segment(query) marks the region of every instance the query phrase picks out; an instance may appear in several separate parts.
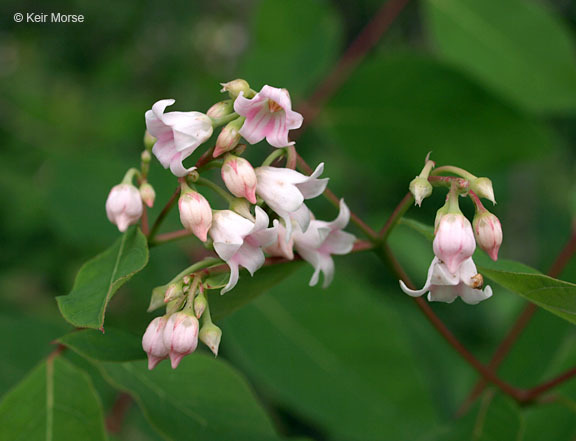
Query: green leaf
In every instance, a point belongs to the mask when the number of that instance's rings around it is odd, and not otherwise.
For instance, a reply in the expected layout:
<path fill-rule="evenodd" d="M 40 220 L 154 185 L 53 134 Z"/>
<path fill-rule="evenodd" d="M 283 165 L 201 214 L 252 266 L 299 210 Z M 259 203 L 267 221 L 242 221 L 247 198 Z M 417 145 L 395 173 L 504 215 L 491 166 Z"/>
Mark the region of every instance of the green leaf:
<path fill-rule="evenodd" d="M 576 323 L 576 285 L 571 283 L 552 278 L 546 275 L 504 271 L 495 270 L 484 267 L 478 267 L 481 273 L 500 285 L 517 294 L 518 294 L 539 306 L 573 323 Z"/>
<path fill-rule="evenodd" d="M 302 262 L 291 262 L 282 264 L 266 266 L 257 271 L 252 278 L 247 272 L 242 272 L 238 285 L 231 291 L 221 296 L 219 291 L 210 290 L 208 298 L 210 308 L 213 318 L 217 320 L 230 314 L 239 309 L 284 280 L 291 275 L 302 266 Z"/>
<path fill-rule="evenodd" d="M 399 295 L 398 290 L 378 293 L 349 274 L 338 274 L 329 290 L 307 287 L 311 270 L 303 271 L 227 319 L 223 324 L 225 349 L 274 400 L 306 420 L 317 424 L 334 440 L 395 440 L 413 439 L 435 426 L 435 414 L 424 379 L 410 352 L 408 337 L 402 332 L 402 320 L 392 313 L 381 300 L 385 295 Z"/>
<path fill-rule="evenodd" d="M 85 357 L 95 360 L 107 362 L 124 362 L 145 359 L 146 355 L 141 346 L 141 338 L 118 329 L 112 328 L 107 328 L 105 333 L 92 329 L 88 329 L 72 332 L 58 339 L 58 342 L 64 345 Z"/>
<path fill-rule="evenodd" d="M 525 423 L 517 404 L 509 398 L 503 395 L 497 394 L 492 390 L 488 390 L 482 396 L 479 403 L 463 418 L 439 430 L 431 437 L 426 439 L 433 441 L 460 441 L 464 440 L 483 441 L 522 441 Z"/>
<path fill-rule="evenodd" d="M 434 59 L 414 54 L 405 54 L 376 58 L 362 65 L 342 88 L 330 104 L 321 122 L 332 143 L 349 154 L 346 160 L 353 160 L 357 167 L 363 166 L 362 173 L 368 175 L 376 173 L 379 180 L 384 176 L 412 176 L 416 173 L 415 164 L 421 164 L 428 152 L 433 151 L 433 158 L 438 164 L 455 163 L 466 167 L 474 165 L 476 172 L 517 162 L 519 157 L 526 158 L 537 156 L 551 150 L 553 141 L 547 128 L 506 104 L 461 73 Z"/>
<path fill-rule="evenodd" d="M 339 19 L 329 1 L 323 0 L 268 0 L 259 2 L 251 32 L 252 38 L 249 49 L 242 57 L 242 74 L 257 91 L 265 84 L 286 88 L 295 95 L 302 95 L 305 91 L 319 82 L 324 74 L 334 63 L 339 53 L 342 30 Z"/>
<path fill-rule="evenodd" d="M 106 440 L 101 406 L 97 395 L 88 376 L 68 362 L 60 358 L 50 358 L 35 369 L 20 383 L 4 397 L 0 405 L 0 439 L 13 441 L 26 440 L 70 440 L 99 441 Z"/>
<path fill-rule="evenodd" d="M 424 5 L 431 36 L 440 54 L 447 60 L 461 67 L 488 86 L 519 106 L 530 111 L 555 113 L 576 110 L 576 61 L 569 31 L 557 17 L 537 2 L 522 0 L 426 0 Z"/>
<path fill-rule="evenodd" d="M 84 264 L 77 275 L 72 291 L 67 295 L 57 297 L 58 306 L 65 319 L 75 326 L 99 329 L 103 329 L 104 320 L 106 309 L 111 298 L 118 289 L 135 274 L 143 269 L 148 261 L 148 250 L 146 238 L 137 227 L 132 227 L 106 251 Z"/>
<path fill-rule="evenodd" d="M 103 363 L 99 365 L 104 375 L 112 385 L 132 395 L 141 407 L 150 423 L 168 440 L 212 441 L 219 440 L 250 441 L 277 440 L 272 425 L 243 378 L 225 363 L 208 356 L 197 354 L 192 354 L 184 359 L 176 370 L 172 370 L 167 362 L 162 363 L 152 371 L 148 371 L 146 361 L 121 363 Z"/>

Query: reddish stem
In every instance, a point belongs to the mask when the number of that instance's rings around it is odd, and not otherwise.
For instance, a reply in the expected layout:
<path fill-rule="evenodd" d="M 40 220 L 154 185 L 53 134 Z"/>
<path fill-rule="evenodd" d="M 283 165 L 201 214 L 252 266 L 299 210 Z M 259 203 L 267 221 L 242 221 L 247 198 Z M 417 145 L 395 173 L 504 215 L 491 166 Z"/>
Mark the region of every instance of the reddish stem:
<path fill-rule="evenodd" d="M 118 434 L 121 432 L 124 420 L 129 409 L 133 402 L 131 396 L 126 393 L 122 392 L 116 396 L 116 399 L 106 419 L 106 428 L 109 433 L 114 434 Z"/>

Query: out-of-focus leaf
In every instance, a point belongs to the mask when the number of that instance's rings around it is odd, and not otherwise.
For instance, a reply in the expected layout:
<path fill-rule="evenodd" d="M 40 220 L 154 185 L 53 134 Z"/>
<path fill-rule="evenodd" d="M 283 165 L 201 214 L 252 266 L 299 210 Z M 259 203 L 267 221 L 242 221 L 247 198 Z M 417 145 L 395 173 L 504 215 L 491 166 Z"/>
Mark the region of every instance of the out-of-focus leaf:
<path fill-rule="evenodd" d="M 534 112 L 559 112 L 576 110 L 576 66 L 575 49 L 568 31 L 560 20 L 538 2 L 521 0 L 428 0 L 424 2 L 428 24 L 432 38 L 440 54 L 447 60 L 460 66 L 490 87 L 521 107 Z"/>
<path fill-rule="evenodd" d="M 35 369 L 19 384 L 5 396 L 0 404 L 0 439 L 13 441 L 24 440 L 74 440 L 101 441 L 107 439 L 104 429 L 103 415 L 99 399 L 88 376 L 68 362 L 60 358 L 50 358 Z"/>
<path fill-rule="evenodd" d="M 435 433 L 431 438 L 425 438 L 429 441 L 461 441 L 465 440 L 482 441 L 521 441 L 524 433 L 524 420 L 516 403 L 508 397 L 496 393 L 492 390 L 487 390 L 480 401 L 466 417 L 456 421 Z"/>
<path fill-rule="evenodd" d="M 118 289 L 135 274 L 144 268 L 148 261 L 148 250 L 146 238 L 137 227 L 132 227 L 106 251 L 84 264 L 77 275 L 72 291 L 67 295 L 57 297 L 58 304 L 63 317 L 75 326 L 99 329 L 103 327 L 106 308 L 111 298 Z"/>
<path fill-rule="evenodd" d="M 273 427 L 243 378 L 225 363 L 208 356 L 193 354 L 184 359 L 176 370 L 172 370 L 167 362 L 162 363 L 152 371 L 148 371 L 146 362 L 106 363 L 99 364 L 103 373 L 112 385 L 132 395 L 143 409 L 145 415 L 152 425 L 168 440 L 178 441 L 183 440 L 204 441 L 225 440 L 246 441 L 266 441 L 277 440 Z"/>
<path fill-rule="evenodd" d="M 410 352 L 407 338 L 402 333 L 402 322 L 375 297 L 393 293 L 389 292 L 375 293 L 369 286 L 349 276 L 338 276 L 328 291 L 306 287 L 310 273 L 302 270 L 299 275 L 284 283 L 224 321 L 224 344 L 227 351 L 267 392 L 272 398 L 303 418 L 320 425 L 335 440 L 389 440 L 414 439 L 435 425 L 435 415 L 422 377 Z"/>
<path fill-rule="evenodd" d="M 57 317 L 58 322 L 53 322 L 36 317 L 18 317 L 17 313 L 10 316 L 4 314 L 0 316 L 0 335 L 6 336 L 0 340 L 0 377 L 0 394 L 4 393 L 7 389 L 21 380 L 27 372 L 37 365 L 40 360 L 51 352 L 55 348 L 51 344 L 58 336 L 67 331 L 70 327 Z"/>
<path fill-rule="evenodd" d="M 68 347 L 83 356 L 92 359 L 105 362 L 123 362 L 144 359 L 146 355 L 141 346 L 141 338 L 118 329 L 112 328 L 107 328 L 105 333 L 92 329 L 88 329 L 72 332 L 58 339 L 58 342 Z"/>
<path fill-rule="evenodd" d="M 363 173 L 377 172 L 379 176 L 413 176 L 415 164 L 420 164 L 429 151 L 433 151 L 433 158 L 439 164 L 448 163 L 474 167 L 477 172 L 489 167 L 501 167 L 505 164 L 535 156 L 550 150 L 553 146 L 550 135 L 545 127 L 509 106 L 458 71 L 433 59 L 413 54 L 406 54 L 375 59 L 359 67 L 348 83 L 344 85 L 327 109 L 322 123 L 332 141 L 366 169 Z"/>
<path fill-rule="evenodd" d="M 212 315 L 215 319 L 219 319 L 232 313 L 248 303 L 274 286 L 283 281 L 301 267 L 302 262 L 291 262 L 282 264 L 266 266 L 257 271 L 252 278 L 246 271 L 242 273 L 238 285 L 231 291 L 221 296 L 219 291 L 210 290 L 208 298 Z"/>
<path fill-rule="evenodd" d="M 539 306 L 573 323 L 576 323 L 576 285 L 571 283 L 552 278 L 546 275 L 504 271 L 497 270 L 481 267 L 480 272 L 495 282 L 515 293 L 518 294 Z"/>
<path fill-rule="evenodd" d="M 259 3 L 252 31 L 252 38 L 249 49 L 242 58 L 243 62 L 241 70 L 242 76 L 248 80 L 256 90 L 265 84 L 286 88 L 295 95 L 301 94 L 321 80 L 321 76 L 333 65 L 338 55 L 342 30 L 338 17 L 327 0 L 292 0 L 288 2 L 281 0 L 266 0 Z"/>

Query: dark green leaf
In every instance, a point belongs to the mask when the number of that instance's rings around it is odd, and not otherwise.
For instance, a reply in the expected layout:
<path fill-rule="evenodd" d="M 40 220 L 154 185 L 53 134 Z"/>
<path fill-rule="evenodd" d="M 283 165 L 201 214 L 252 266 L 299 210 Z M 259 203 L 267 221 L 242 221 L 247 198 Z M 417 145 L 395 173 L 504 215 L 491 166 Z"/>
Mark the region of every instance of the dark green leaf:
<path fill-rule="evenodd" d="M 250 441 L 277 440 L 270 422 L 243 378 L 226 364 L 209 356 L 193 354 L 184 359 L 176 370 L 172 370 L 167 362 L 162 363 L 152 371 L 148 371 L 146 361 L 122 363 L 100 363 L 103 374 L 114 386 L 131 394 L 136 400 L 153 426 L 168 440 L 212 441 L 219 440 Z"/>
<path fill-rule="evenodd" d="M 84 327 L 98 329 L 102 329 L 107 306 L 111 298 L 118 289 L 135 274 L 144 268 L 148 261 L 148 250 L 146 238 L 137 227 L 132 227 L 107 250 L 85 264 L 78 273 L 72 290 L 69 295 L 57 297 L 58 304 L 61 312 L 65 319 L 77 327 Z"/>
<path fill-rule="evenodd" d="M 310 271 L 304 271 L 247 306 L 225 321 L 223 343 L 228 351 L 274 399 L 305 419 L 318 424 L 335 440 L 408 440 L 424 433 L 435 425 L 435 411 L 432 407 L 427 388 L 409 349 L 409 342 L 402 330 L 402 322 L 377 298 L 388 295 L 402 295 L 399 291 L 377 292 L 349 274 L 338 275 L 329 290 L 307 287 Z"/>
<path fill-rule="evenodd" d="M 106 362 L 123 362 L 144 359 L 146 355 L 141 346 L 141 337 L 136 336 L 114 328 L 107 328 L 105 333 L 96 330 L 88 329 L 73 332 L 61 337 L 58 341 L 83 356 L 95 360 Z"/>
<path fill-rule="evenodd" d="M 68 362 L 60 358 L 50 358 L 35 369 L 26 378 L 4 397 L 0 405 L 0 439 L 13 441 L 46 440 L 56 441 L 61 440 L 101 441 L 106 439 L 101 406 L 97 395 L 88 376 Z"/>
<path fill-rule="evenodd" d="M 432 38 L 441 55 L 447 60 L 462 67 L 491 88 L 525 109 L 537 112 L 559 112 L 576 110 L 576 64 L 574 49 L 568 29 L 542 5 L 537 2 L 522 0 L 428 0 L 424 2 Z"/>
<path fill-rule="evenodd" d="M 209 291 L 210 294 L 208 299 L 212 315 L 215 319 L 219 319 L 232 313 L 253 300 L 257 297 L 284 280 L 302 266 L 302 262 L 292 262 L 283 264 L 266 266 L 257 271 L 252 278 L 246 271 L 242 273 L 238 285 L 231 291 L 221 296 L 219 291 Z"/>
<path fill-rule="evenodd" d="M 524 297 L 539 306 L 573 323 L 576 323 L 576 285 L 571 283 L 552 278 L 545 275 L 516 272 L 502 271 L 481 267 L 480 272 L 492 280 L 511 291 Z"/>
<path fill-rule="evenodd" d="M 411 177 L 416 173 L 415 164 L 421 164 L 428 152 L 433 151 L 433 158 L 438 164 L 455 163 L 465 167 L 474 166 L 474 170 L 497 166 L 540 154 L 552 148 L 552 140 L 546 128 L 512 108 L 456 70 L 431 58 L 407 54 L 375 59 L 360 66 L 349 82 L 345 84 L 331 103 L 322 122 L 332 139 L 343 151 L 347 151 L 362 168 L 362 173 L 377 172 L 380 180 L 387 175 Z"/>
<path fill-rule="evenodd" d="M 325 0 L 292 0 L 288 2 L 281 0 L 267 0 L 260 3 L 254 20 L 253 39 L 247 52 L 242 58 L 243 66 L 241 73 L 257 91 L 265 84 L 289 89 L 295 95 L 301 94 L 321 80 L 322 74 L 332 66 L 338 56 L 342 30 L 337 16 L 331 7 L 331 3 Z"/>

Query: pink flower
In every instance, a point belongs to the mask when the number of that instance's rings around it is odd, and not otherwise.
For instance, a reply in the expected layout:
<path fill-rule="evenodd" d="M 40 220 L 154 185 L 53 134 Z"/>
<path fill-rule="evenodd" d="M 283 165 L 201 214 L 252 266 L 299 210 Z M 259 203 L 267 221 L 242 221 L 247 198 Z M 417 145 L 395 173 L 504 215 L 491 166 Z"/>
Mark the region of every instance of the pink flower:
<path fill-rule="evenodd" d="M 293 252 L 294 242 L 294 238 L 287 239 L 287 232 L 285 227 L 278 220 L 274 220 L 274 228 L 277 233 L 277 239 L 270 245 L 264 248 L 264 251 L 270 255 L 270 256 L 283 257 L 288 260 L 293 260 L 294 256 L 294 250 Z"/>
<path fill-rule="evenodd" d="M 179 199 L 179 212 L 182 225 L 189 231 L 190 231 L 204 243 L 207 239 L 207 235 L 212 223 L 212 210 L 207 200 L 198 192 L 190 190 L 183 193 Z"/>
<path fill-rule="evenodd" d="M 199 324 L 197 319 L 194 315 L 181 311 L 171 315 L 168 320 L 163 334 L 164 344 L 168 349 L 172 368 L 175 369 L 179 364 L 183 357 L 195 351 L 198 343 Z"/>
<path fill-rule="evenodd" d="M 239 267 L 241 266 L 247 269 L 251 275 L 264 264 L 265 258 L 262 248 L 271 244 L 276 240 L 276 231 L 272 228 L 268 228 L 269 219 L 267 215 L 260 207 L 256 206 L 255 211 L 255 223 L 230 210 L 215 211 L 210 235 L 214 242 L 214 248 L 219 257 L 225 261 L 230 269 L 230 278 L 226 286 L 222 289 L 221 294 L 228 292 L 237 284 L 239 277 Z"/>
<path fill-rule="evenodd" d="M 246 119 L 239 133 L 252 145 L 266 138 L 269 144 L 279 148 L 295 144 L 288 141 L 288 130 L 301 128 L 303 120 L 302 114 L 292 111 L 290 97 L 287 89 L 280 89 L 265 85 L 252 99 L 248 99 L 243 96 L 244 92 L 240 93 L 234 104 L 235 111 Z"/>
<path fill-rule="evenodd" d="M 322 179 L 317 178 L 323 173 L 324 164 L 320 163 L 311 176 L 306 176 L 294 170 L 267 166 L 259 167 L 255 170 L 257 178 L 256 192 L 266 203 L 272 209 L 284 220 L 287 232 L 286 239 L 290 239 L 292 232 L 292 221 L 296 222 L 302 231 L 306 231 L 310 222 L 310 212 L 304 204 L 304 200 L 313 198 L 321 194 L 325 189 L 328 183 L 328 178 Z"/>
<path fill-rule="evenodd" d="M 490 286 L 486 286 L 482 291 L 483 280 L 482 276 L 478 273 L 472 258 L 467 259 L 461 263 L 455 272 L 449 271 L 447 265 L 441 261 L 438 257 L 435 257 L 432 262 L 428 271 L 427 280 L 424 287 L 420 290 L 411 290 L 405 285 L 403 281 L 400 281 L 401 289 L 407 294 L 413 297 L 419 297 L 428 291 L 428 300 L 451 303 L 458 297 L 462 297 L 463 302 L 474 305 L 492 296 L 492 290 Z"/>
<path fill-rule="evenodd" d="M 445 264 L 451 273 L 455 274 L 462 263 L 473 255 L 476 245 L 471 224 L 465 216 L 459 213 L 448 213 L 441 217 L 433 243 L 434 254 Z"/>
<path fill-rule="evenodd" d="M 184 176 L 196 168 L 183 168 L 182 161 L 193 153 L 197 147 L 210 138 L 213 129 L 211 119 L 206 115 L 199 112 L 172 112 L 164 113 L 166 107 L 175 103 L 174 99 L 165 99 L 157 102 L 145 113 L 147 131 L 157 139 L 152 151 L 164 168 L 170 168 L 173 174 L 179 177 Z"/>
<path fill-rule="evenodd" d="M 106 210 L 108 219 L 118 227 L 119 231 L 125 232 L 130 225 L 136 224 L 142 215 L 143 209 L 142 201 L 139 190 L 133 184 L 120 184 L 113 187 L 108 196 L 106 203 Z"/>
<path fill-rule="evenodd" d="M 221 170 L 221 175 L 224 182 L 229 191 L 236 197 L 242 197 L 246 199 L 252 204 L 256 204 L 256 192 L 257 178 L 253 167 L 246 159 L 230 155 L 226 159 Z"/>
<path fill-rule="evenodd" d="M 349 253 L 353 248 L 355 240 L 355 236 L 349 233 L 342 231 L 347 225 L 349 221 L 350 211 L 342 199 L 340 202 L 340 211 L 338 216 L 333 222 L 328 222 L 316 220 L 312 220 L 306 232 L 295 231 L 294 236 L 294 246 L 302 258 L 311 264 L 315 269 L 314 273 L 310 281 L 310 287 L 318 284 L 320 272 L 324 275 L 323 287 L 325 288 L 331 283 L 334 273 L 334 263 L 331 255 L 343 255 Z"/>
<path fill-rule="evenodd" d="M 159 362 L 168 357 L 169 350 L 164 343 L 163 333 L 168 319 L 164 316 L 160 317 L 156 317 L 148 326 L 144 334 L 142 341 L 142 346 L 148 357 L 148 367 L 151 371 Z"/>
<path fill-rule="evenodd" d="M 501 225 L 499 219 L 493 214 L 487 211 L 485 211 L 474 218 L 473 224 L 474 232 L 477 242 L 481 249 L 485 251 L 495 262 L 498 257 L 498 252 L 503 240 L 503 235 Z"/>

